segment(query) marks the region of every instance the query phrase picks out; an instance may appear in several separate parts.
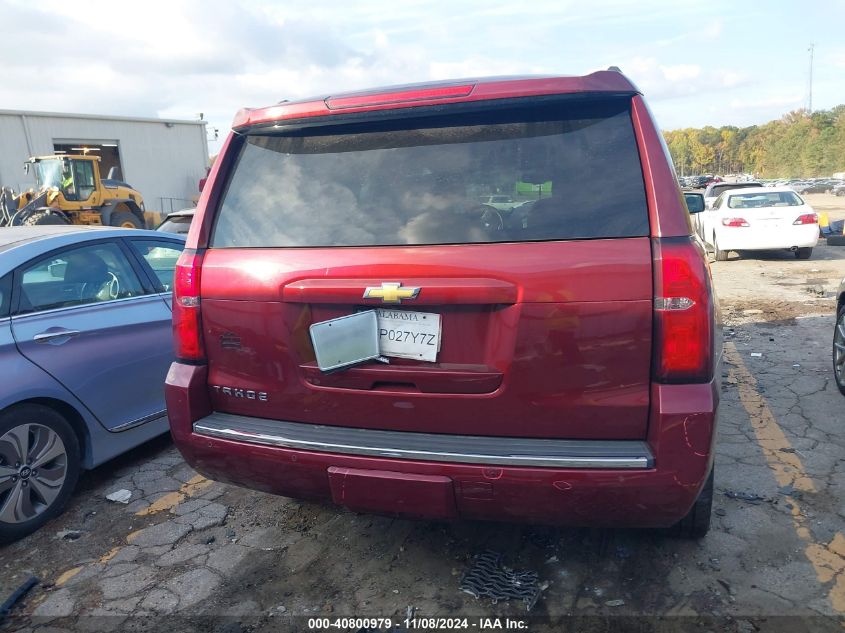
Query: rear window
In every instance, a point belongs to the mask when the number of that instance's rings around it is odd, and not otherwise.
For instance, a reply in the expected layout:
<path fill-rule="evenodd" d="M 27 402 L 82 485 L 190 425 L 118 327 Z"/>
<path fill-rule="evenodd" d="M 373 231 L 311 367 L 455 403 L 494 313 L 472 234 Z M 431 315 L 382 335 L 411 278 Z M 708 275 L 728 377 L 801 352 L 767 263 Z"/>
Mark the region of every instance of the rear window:
<path fill-rule="evenodd" d="M 765 207 L 775 207 L 798 206 L 804 204 L 799 196 L 793 192 L 774 192 L 770 193 L 753 193 L 730 195 L 727 207 L 734 209 Z"/>
<path fill-rule="evenodd" d="M 156 228 L 157 231 L 179 234 L 188 234 L 192 220 L 192 216 L 178 216 L 176 217 L 169 218 Z"/>
<path fill-rule="evenodd" d="M 756 187 L 763 185 L 759 183 L 752 183 L 733 183 L 717 185 L 712 186 L 709 197 L 716 197 L 726 191 L 734 189 Z"/>
<path fill-rule="evenodd" d="M 212 247 L 307 247 L 476 243 L 646 236 L 650 232 L 641 166 L 631 119 L 629 98 L 598 102 L 564 102 L 488 112 L 364 124 L 308 128 L 272 135 L 254 135 L 246 137 L 217 216 L 211 243 Z M 513 202 L 512 208 L 493 207 L 501 199 Z"/>

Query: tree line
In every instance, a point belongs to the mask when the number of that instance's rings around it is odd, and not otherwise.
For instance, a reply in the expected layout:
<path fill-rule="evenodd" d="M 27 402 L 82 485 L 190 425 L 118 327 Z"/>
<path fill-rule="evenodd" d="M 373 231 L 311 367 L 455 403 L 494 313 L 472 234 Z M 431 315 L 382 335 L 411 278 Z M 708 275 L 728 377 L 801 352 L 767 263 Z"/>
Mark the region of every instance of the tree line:
<path fill-rule="evenodd" d="M 667 144 L 679 175 L 752 173 L 759 178 L 798 178 L 827 177 L 834 173 L 845 171 L 845 103 L 828 110 L 819 110 L 810 114 L 805 110 L 793 111 L 776 120 L 764 124 L 740 128 L 735 126 L 688 128 L 662 132 Z"/>

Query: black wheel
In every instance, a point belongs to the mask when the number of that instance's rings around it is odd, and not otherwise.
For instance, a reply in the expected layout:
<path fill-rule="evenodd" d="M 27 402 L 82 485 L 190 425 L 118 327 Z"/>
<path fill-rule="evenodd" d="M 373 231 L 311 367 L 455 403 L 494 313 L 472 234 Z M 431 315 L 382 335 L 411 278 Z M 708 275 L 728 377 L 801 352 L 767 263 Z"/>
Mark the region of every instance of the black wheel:
<path fill-rule="evenodd" d="M 48 211 L 37 211 L 24 220 L 21 224 L 25 226 L 48 225 L 65 225 L 70 224 L 64 216 L 58 213 Z"/>
<path fill-rule="evenodd" d="M 837 386 L 842 394 L 845 395 L 845 306 L 840 306 L 837 313 L 837 317 L 833 340 L 833 348 L 832 352 L 834 375 Z"/>
<path fill-rule="evenodd" d="M 80 472 L 80 450 L 76 435 L 66 420 L 54 410 L 36 404 L 23 404 L 12 407 L 0 415 L 0 543 L 18 539 L 36 530 L 52 518 L 61 513 L 75 486 Z"/>
<path fill-rule="evenodd" d="M 684 538 L 697 539 L 704 537 L 708 532 L 710 527 L 713 495 L 715 465 L 711 470 L 707 480 L 698 497 L 687 515 L 679 522 L 674 527 L 675 534 Z"/>
<path fill-rule="evenodd" d="M 115 227 L 143 229 L 144 225 L 136 215 L 130 211 L 116 211 L 110 215 L 110 225 Z"/>
<path fill-rule="evenodd" d="M 813 249 L 812 247 L 800 247 L 795 252 L 795 257 L 798 259 L 806 260 L 810 258 L 812 253 Z"/>
<path fill-rule="evenodd" d="M 728 257 L 728 251 L 724 251 L 719 248 L 717 241 L 714 234 L 713 243 L 714 257 L 716 261 L 727 261 Z"/>

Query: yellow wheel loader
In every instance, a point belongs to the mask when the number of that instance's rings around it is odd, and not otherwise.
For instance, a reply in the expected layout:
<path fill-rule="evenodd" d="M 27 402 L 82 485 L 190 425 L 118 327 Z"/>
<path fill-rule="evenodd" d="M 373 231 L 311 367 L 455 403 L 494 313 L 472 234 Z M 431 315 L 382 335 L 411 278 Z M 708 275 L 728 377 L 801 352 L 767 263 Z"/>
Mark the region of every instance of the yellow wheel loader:
<path fill-rule="evenodd" d="M 29 158 L 24 165 L 25 171 L 33 170 L 37 187 L 17 194 L 7 187 L 0 190 L 0 227 L 53 224 L 100 225 L 133 228 L 145 228 L 144 205 L 141 194 L 125 182 L 109 179 L 101 179 L 99 168 L 99 157 L 83 155 L 53 155 Z"/>

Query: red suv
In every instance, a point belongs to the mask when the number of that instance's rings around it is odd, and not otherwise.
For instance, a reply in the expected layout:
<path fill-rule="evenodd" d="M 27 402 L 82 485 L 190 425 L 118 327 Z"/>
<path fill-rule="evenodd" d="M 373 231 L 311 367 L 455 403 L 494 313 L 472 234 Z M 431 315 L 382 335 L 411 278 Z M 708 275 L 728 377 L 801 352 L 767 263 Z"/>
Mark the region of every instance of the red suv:
<path fill-rule="evenodd" d="M 590 526 L 669 527 L 695 537 L 706 533 L 710 517 L 720 349 L 711 281 L 704 253 L 691 236 L 690 221 L 662 137 L 635 85 L 614 69 L 577 77 L 500 78 L 393 87 L 240 111 L 205 187 L 176 274 L 173 310 L 176 356 L 167 379 L 167 401 L 173 438 L 189 464 L 211 478 L 296 498 L 331 501 L 354 510 L 440 519 L 469 518 Z M 497 193 L 521 203 L 506 210 L 482 203 Z M 329 345 L 316 334 L 334 326 L 338 335 Z"/>

